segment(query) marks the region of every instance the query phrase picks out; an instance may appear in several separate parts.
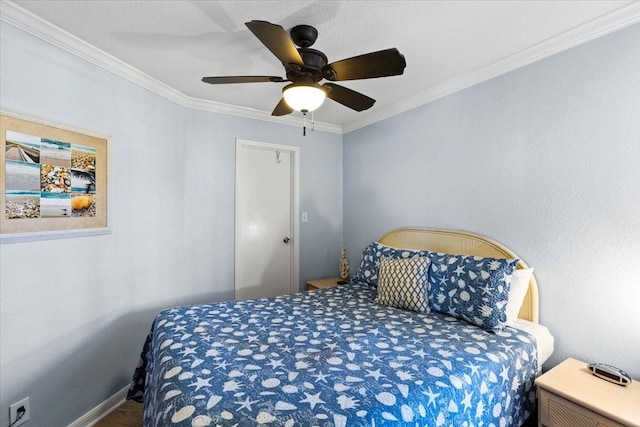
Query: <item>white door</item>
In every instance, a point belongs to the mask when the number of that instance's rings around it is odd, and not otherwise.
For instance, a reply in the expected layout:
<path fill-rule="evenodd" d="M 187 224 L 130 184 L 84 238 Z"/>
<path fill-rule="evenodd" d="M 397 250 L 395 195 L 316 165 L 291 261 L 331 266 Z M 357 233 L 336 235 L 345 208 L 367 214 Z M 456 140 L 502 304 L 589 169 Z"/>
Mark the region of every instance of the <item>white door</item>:
<path fill-rule="evenodd" d="M 297 243 L 298 229 L 298 194 L 297 187 L 299 149 L 295 147 L 241 140 L 236 140 L 236 239 L 235 262 L 235 296 L 236 300 L 258 298 L 287 294 L 297 291 L 298 279 L 298 247 Z"/>

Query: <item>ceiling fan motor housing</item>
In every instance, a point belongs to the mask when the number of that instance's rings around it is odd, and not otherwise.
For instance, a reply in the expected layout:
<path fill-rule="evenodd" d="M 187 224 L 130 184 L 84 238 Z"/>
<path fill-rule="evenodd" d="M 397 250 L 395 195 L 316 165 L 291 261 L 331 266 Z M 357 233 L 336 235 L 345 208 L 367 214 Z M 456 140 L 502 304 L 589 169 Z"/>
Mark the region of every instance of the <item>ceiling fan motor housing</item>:
<path fill-rule="evenodd" d="M 318 50 L 309 48 L 316 42 L 318 34 L 317 29 L 309 25 L 298 25 L 291 28 L 290 33 L 291 38 L 295 45 L 298 46 L 297 50 L 305 65 L 294 64 L 290 64 L 287 77 L 294 82 L 310 82 L 317 83 L 325 77 L 322 74 L 321 69 L 327 65 L 328 60 L 325 54 Z"/>
<path fill-rule="evenodd" d="M 318 50 L 307 48 L 299 48 L 298 51 L 303 60 L 304 64 L 303 66 L 296 64 L 290 64 L 286 73 L 289 80 L 296 82 L 310 82 L 317 83 L 325 77 L 322 72 L 322 68 L 326 66 L 327 62 L 327 58 L 325 54 Z"/>

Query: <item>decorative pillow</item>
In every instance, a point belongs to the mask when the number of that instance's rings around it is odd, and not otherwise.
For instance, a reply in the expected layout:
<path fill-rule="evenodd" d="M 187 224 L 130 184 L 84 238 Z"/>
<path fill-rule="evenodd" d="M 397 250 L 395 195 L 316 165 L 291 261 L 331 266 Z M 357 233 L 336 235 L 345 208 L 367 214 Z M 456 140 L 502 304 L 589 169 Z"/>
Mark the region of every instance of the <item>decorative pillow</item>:
<path fill-rule="evenodd" d="M 382 258 L 380 262 L 377 295 L 375 301 L 376 303 L 426 314 L 430 312 L 428 293 L 428 274 L 430 262 L 428 258 L 424 256 L 404 259 L 398 259 Z"/>
<path fill-rule="evenodd" d="M 506 314 L 505 310 L 509 295 L 511 276 L 519 259 L 511 260 L 439 253 L 432 253 L 431 258 L 432 263 L 429 272 L 429 302 L 432 310 L 442 312 L 489 330 L 501 330 L 506 322 Z"/>
<path fill-rule="evenodd" d="M 517 318 L 526 294 L 529 288 L 529 282 L 533 272 L 533 268 L 528 268 L 526 269 L 516 269 L 512 275 L 508 301 L 506 307 L 506 320 L 505 325 L 512 326 Z"/>
<path fill-rule="evenodd" d="M 363 251 L 361 262 L 356 274 L 353 276 L 352 281 L 365 283 L 373 286 L 377 286 L 378 280 L 378 274 L 380 259 L 383 257 L 394 259 L 409 258 L 420 256 L 428 256 L 429 252 L 407 249 L 396 248 L 384 245 L 378 242 L 371 242 Z"/>

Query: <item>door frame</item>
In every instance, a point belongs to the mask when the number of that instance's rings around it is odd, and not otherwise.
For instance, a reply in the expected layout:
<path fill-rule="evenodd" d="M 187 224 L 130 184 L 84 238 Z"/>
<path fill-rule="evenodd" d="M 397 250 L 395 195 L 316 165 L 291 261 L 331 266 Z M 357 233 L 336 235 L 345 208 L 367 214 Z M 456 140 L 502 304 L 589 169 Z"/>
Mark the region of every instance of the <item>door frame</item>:
<path fill-rule="evenodd" d="M 238 212 L 238 185 L 239 171 L 238 162 L 240 148 L 247 147 L 275 152 L 277 151 L 290 153 L 291 201 L 290 211 L 292 228 L 290 238 L 291 250 L 291 267 L 290 274 L 291 278 L 290 293 L 296 293 L 300 291 L 299 274 L 299 245 L 298 243 L 300 234 L 299 207 L 300 147 L 287 145 L 270 143 L 236 138 L 234 196 L 235 200 L 234 213 L 234 297 L 235 299 L 236 279 L 238 276 L 238 261 L 239 257 L 238 232 L 239 225 Z"/>

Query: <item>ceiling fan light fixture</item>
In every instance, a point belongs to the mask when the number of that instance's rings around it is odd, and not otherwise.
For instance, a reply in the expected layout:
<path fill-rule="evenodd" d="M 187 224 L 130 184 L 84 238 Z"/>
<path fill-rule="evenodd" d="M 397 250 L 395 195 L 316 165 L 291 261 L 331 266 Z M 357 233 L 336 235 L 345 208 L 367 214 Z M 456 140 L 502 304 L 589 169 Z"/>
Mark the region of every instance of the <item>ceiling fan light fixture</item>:
<path fill-rule="evenodd" d="M 286 103 L 294 110 L 305 113 L 313 111 L 320 107 L 326 98 L 326 93 L 324 89 L 316 84 L 302 83 L 293 83 L 283 88 L 283 97 Z"/>

